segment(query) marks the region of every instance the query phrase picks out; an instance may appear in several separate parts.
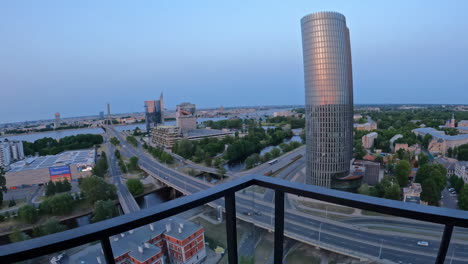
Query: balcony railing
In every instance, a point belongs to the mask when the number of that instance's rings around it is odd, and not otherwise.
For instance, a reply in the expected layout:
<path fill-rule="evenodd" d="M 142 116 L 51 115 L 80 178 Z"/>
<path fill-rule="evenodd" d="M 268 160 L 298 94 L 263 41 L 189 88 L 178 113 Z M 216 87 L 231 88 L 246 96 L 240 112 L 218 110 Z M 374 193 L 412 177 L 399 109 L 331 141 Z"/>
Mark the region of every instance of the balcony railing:
<path fill-rule="evenodd" d="M 349 193 L 291 182 L 263 176 L 256 176 L 252 175 L 221 184 L 209 189 L 162 204 L 155 208 L 150 208 L 97 223 L 66 231 L 17 243 L 6 245 L 0 247 L 0 263 L 8 263 L 26 260 L 57 252 L 96 241 L 100 241 L 107 263 L 115 263 L 109 238 L 120 233 L 167 218 L 188 210 L 211 202 L 220 198 L 225 199 L 228 260 L 230 264 L 238 263 L 237 247 L 236 208 L 236 192 L 253 185 L 275 190 L 274 255 L 274 264 L 282 263 L 283 257 L 284 225 L 284 209 L 285 193 L 297 195 L 335 204 L 427 222 L 440 224 L 445 226 L 435 263 L 444 263 L 454 227 L 468 228 L 468 212 L 464 211 L 412 204 Z"/>

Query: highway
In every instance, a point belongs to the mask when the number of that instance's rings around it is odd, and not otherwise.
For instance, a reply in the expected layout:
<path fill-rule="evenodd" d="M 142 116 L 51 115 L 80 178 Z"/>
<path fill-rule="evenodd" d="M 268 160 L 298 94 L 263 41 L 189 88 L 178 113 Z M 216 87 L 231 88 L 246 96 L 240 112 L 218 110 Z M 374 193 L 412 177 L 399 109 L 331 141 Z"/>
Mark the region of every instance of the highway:
<path fill-rule="evenodd" d="M 118 162 L 114 155 L 115 149 L 108 139 L 105 139 L 107 148 L 109 153 L 107 153 L 107 159 L 108 163 L 109 171 L 112 177 L 113 184 L 117 187 L 117 192 L 119 201 L 123 211 L 126 214 L 138 211 L 140 210 L 139 206 L 125 184 L 122 183 L 121 172 L 119 165 L 118 167 Z"/>
<path fill-rule="evenodd" d="M 386 232 L 378 231 L 317 217 L 297 211 L 287 206 L 285 217 L 285 236 L 312 245 L 318 245 L 323 248 L 363 259 L 378 259 L 379 255 L 383 258 L 395 262 L 401 261 L 405 263 L 433 263 L 438 250 L 440 241 L 424 239 L 430 242 L 428 247 L 417 246 L 417 242 L 422 239 L 417 235 L 407 234 L 403 235 L 385 234 Z M 157 162 L 147 154 L 132 147 L 114 130 L 108 127 L 107 131 L 120 140 L 123 154 L 130 157 L 135 156 L 139 157 L 140 167 L 163 182 L 185 194 L 189 194 L 212 187 L 213 185 L 184 174 L 180 173 Z M 270 229 L 273 223 L 274 205 L 271 201 L 273 196 L 268 195 L 265 201 L 254 201 L 246 195 L 238 194 L 236 200 L 237 217 L 241 219 L 266 229 Z M 468 244 L 458 241 L 452 244 L 449 252 L 453 252 L 453 264 L 468 263 Z M 244 212 L 260 211 L 260 215 L 246 216 Z M 221 199 L 214 202 L 215 206 L 219 205 L 224 207 L 224 201 Z M 284 172 L 286 178 L 288 173 Z"/>

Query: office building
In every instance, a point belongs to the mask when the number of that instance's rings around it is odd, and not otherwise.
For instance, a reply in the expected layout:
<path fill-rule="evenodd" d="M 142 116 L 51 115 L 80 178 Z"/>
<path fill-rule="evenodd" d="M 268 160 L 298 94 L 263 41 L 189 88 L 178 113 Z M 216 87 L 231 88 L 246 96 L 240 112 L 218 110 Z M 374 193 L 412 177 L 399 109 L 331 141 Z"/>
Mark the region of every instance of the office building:
<path fill-rule="evenodd" d="M 351 54 L 349 33 L 344 15 L 334 12 L 321 12 L 304 16 L 301 21 L 304 63 L 306 110 L 306 135 L 307 139 L 306 154 L 307 158 L 306 183 L 329 188 L 333 186 L 333 181 L 347 176 L 350 171 L 350 161 L 352 157 L 353 137 L 353 88 Z"/>
<path fill-rule="evenodd" d="M 161 92 L 160 98 L 161 99 L 157 100 L 144 101 L 146 126 L 147 132 L 150 132 L 151 128 L 164 124 L 164 104 L 163 95 Z"/>
<path fill-rule="evenodd" d="M 57 129 L 60 125 L 60 113 L 55 113 L 54 129 Z"/>
<path fill-rule="evenodd" d="M 378 136 L 377 132 L 373 132 L 368 134 L 367 134 L 362 137 L 362 143 L 364 148 L 369 149 L 373 147 L 374 143 L 375 140 Z"/>
<path fill-rule="evenodd" d="M 175 126 L 158 126 L 153 129 L 152 128 L 151 139 L 152 145 L 156 146 L 157 147 L 168 149 L 172 149 L 172 147 L 177 141 L 178 140 L 182 138 L 181 135 L 179 127 Z"/>
<path fill-rule="evenodd" d="M 177 105 L 176 116 L 176 123 L 180 130 L 182 134 L 186 135 L 188 131 L 193 130 L 197 128 L 197 120 L 195 114 L 196 108 L 194 104 L 188 103 L 186 102 L 179 105 Z"/>

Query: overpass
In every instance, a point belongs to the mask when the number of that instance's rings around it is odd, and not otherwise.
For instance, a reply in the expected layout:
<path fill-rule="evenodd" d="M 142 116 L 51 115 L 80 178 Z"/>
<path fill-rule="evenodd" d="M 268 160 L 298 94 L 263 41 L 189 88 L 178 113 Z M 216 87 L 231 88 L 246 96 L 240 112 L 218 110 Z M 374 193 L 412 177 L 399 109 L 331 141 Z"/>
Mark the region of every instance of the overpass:
<path fill-rule="evenodd" d="M 122 183 L 121 171 L 119 165 L 118 167 L 118 162 L 114 155 L 115 149 L 108 139 L 105 139 L 107 148 L 109 153 L 106 155 L 108 163 L 109 171 L 112 177 L 113 184 L 117 187 L 117 191 L 118 199 L 124 213 L 125 214 L 133 213 L 141 209 L 140 208 L 133 196 L 129 191 L 126 185 Z"/>
<path fill-rule="evenodd" d="M 373 230 L 315 216 L 287 207 L 285 211 L 285 236 L 289 237 L 307 244 L 361 259 L 369 259 L 383 261 L 379 257 L 393 262 L 416 263 L 429 263 L 434 262 L 440 244 L 439 240 L 431 238 L 425 240 L 430 241 L 429 246 L 425 247 L 418 246 L 417 242 L 421 240 L 421 235 L 409 233 L 401 234 L 379 230 Z M 113 129 L 107 130 L 121 141 L 123 154 L 129 156 L 137 156 L 140 161 L 140 167 L 156 179 L 188 195 L 214 186 L 213 185 L 184 174 L 160 164 L 147 154 L 137 150 L 131 146 Z M 257 201 L 253 207 L 254 198 L 238 193 L 236 199 L 237 218 L 268 230 L 272 230 L 274 221 L 274 203 L 267 200 Z M 453 240 L 451 244 L 453 255 L 453 264 L 464 263 L 468 262 L 468 245 L 466 241 Z M 216 208 L 220 206 L 224 207 L 224 201 L 220 199 L 208 205 Z M 260 212 L 259 214 L 245 215 L 245 213 L 253 210 Z"/>

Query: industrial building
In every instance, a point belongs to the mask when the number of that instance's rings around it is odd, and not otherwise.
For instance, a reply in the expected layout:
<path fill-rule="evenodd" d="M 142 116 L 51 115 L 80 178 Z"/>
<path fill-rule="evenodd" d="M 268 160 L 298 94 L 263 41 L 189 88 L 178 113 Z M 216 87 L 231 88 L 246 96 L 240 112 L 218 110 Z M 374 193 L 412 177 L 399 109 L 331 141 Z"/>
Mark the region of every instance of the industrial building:
<path fill-rule="evenodd" d="M 353 138 L 353 87 L 351 53 L 349 32 L 345 17 L 341 14 L 334 12 L 319 12 L 305 16 L 301 20 L 305 80 L 306 114 L 306 135 L 307 139 L 306 152 L 307 165 L 306 170 L 306 183 L 329 188 L 333 187 L 333 181 L 349 176 L 350 170 L 350 162 L 352 158 Z"/>
<path fill-rule="evenodd" d="M 20 188 L 26 186 L 45 184 L 51 180 L 55 181 L 64 179 L 73 180 L 91 175 L 91 171 L 95 164 L 96 156 L 96 151 L 92 149 L 90 150 L 78 150 L 68 151 L 55 155 L 51 155 L 27 158 L 26 160 L 16 162 L 10 165 L 10 170 L 5 174 L 6 180 L 6 186 L 9 188 Z M 65 167 L 69 168 L 67 173 Z"/>

